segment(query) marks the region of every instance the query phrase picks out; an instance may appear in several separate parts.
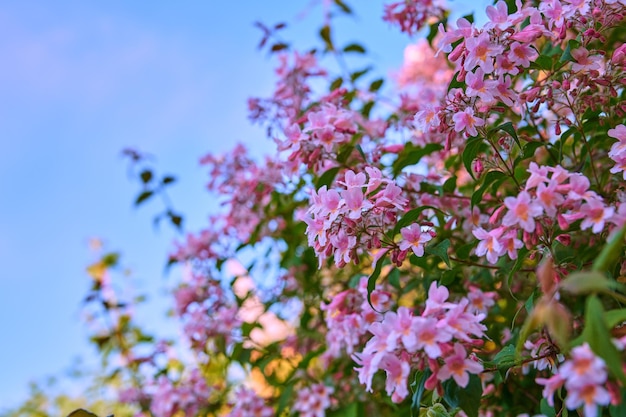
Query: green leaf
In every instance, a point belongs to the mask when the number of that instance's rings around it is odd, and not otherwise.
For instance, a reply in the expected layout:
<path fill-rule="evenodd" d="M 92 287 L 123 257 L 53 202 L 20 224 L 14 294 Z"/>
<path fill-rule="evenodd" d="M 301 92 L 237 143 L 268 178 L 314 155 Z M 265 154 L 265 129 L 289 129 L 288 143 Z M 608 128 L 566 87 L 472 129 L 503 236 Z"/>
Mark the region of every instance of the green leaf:
<path fill-rule="evenodd" d="M 135 203 L 136 206 L 139 205 L 147 200 L 154 195 L 153 191 L 149 190 L 146 190 L 139 194 L 140 195 L 136 198 Z"/>
<path fill-rule="evenodd" d="M 543 398 L 540 403 L 540 413 L 547 417 L 556 417 L 556 410 L 548 404 L 547 399 Z"/>
<path fill-rule="evenodd" d="M 423 147 L 416 147 L 408 142 L 404 149 L 393 163 L 392 168 L 394 176 L 397 176 L 405 167 L 417 164 L 421 159 L 423 157 L 439 150 L 443 149 L 443 145 L 431 143 Z"/>
<path fill-rule="evenodd" d="M 604 317 L 607 327 L 610 329 L 614 328 L 616 325 L 620 324 L 626 320 L 626 308 L 624 309 L 616 309 L 605 312 Z"/>
<path fill-rule="evenodd" d="M 419 413 L 421 402 L 422 397 L 425 390 L 425 383 L 427 379 L 431 376 L 432 372 L 429 368 L 424 371 L 420 371 L 416 372 L 414 381 L 411 386 L 413 393 L 411 404 L 411 410 L 412 416 L 415 411 Z"/>
<path fill-rule="evenodd" d="M 606 271 L 611 269 L 611 265 L 615 263 L 622 253 L 624 248 L 624 239 L 626 235 L 626 224 L 618 231 L 613 233 L 599 255 L 592 264 L 592 271 Z"/>
<path fill-rule="evenodd" d="M 582 334 L 583 340 L 587 342 L 596 355 L 600 356 L 605 362 L 610 373 L 624 384 L 626 384 L 626 376 L 622 368 L 622 362 L 621 355 L 613 343 L 604 318 L 604 311 L 601 302 L 596 295 L 592 295 L 587 298 L 585 313 L 585 327 Z"/>
<path fill-rule="evenodd" d="M 367 67 L 362 70 L 356 71 L 350 74 L 350 78 L 353 83 L 355 81 L 364 75 L 371 70 L 371 67 Z"/>
<path fill-rule="evenodd" d="M 331 411 L 326 414 L 329 417 L 359 417 L 359 402 L 353 402 L 339 409 Z"/>
<path fill-rule="evenodd" d="M 503 172 L 499 171 L 490 171 L 482 177 L 482 183 L 478 190 L 473 193 L 471 199 L 471 207 L 475 206 L 482 202 L 482 198 L 486 190 L 490 186 L 495 182 L 499 180 L 505 180 L 506 176 Z"/>
<path fill-rule="evenodd" d="M 369 91 L 372 92 L 377 92 L 382 86 L 384 82 L 384 79 L 381 78 L 374 81 L 370 84 Z"/>
<path fill-rule="evenodd" d="M 293 399 L 293 391 L 295 383 L 291 382 L 284 387 L 279 398 L 277 407 L 277 411 L 276 416 L 280 416 L 282 412 Z"/>
<path fill-rule="evenodd" d="M 453 77 L 448 87 L 448 92 L 453 89 L 455 88 L 459 88 L 463 89 L 466 85 L 466 83 L 462 81 L 458 81 L 458 78 L 459 72 L 456 72 Z"/>
<path fill-rule="evenodd" d="M 339 171 L 340 167 L 333 167 L 323 173 L 318 179 L 316 183 L 315 187 L 318 191 L 322 186 L 326 186 L 329 187 L 330 185 L 333 181 Z"/>
<path fill-rule="evenodd" d="M 609 413 L 611 417 L 626 417 L 626 390 L 625 388 L 621 388 L 621 400 L 620 404 L 616 405 L 610 405 L 609 408 Z"/>
<path fill-rule="evenodd" d="M 468 417 L 478 417 L 478 408 L 479 408 L 482 395 L 482 385 L 478 376 L 471 374 L 469 380 L 467 387 L 463 388 L 459 387 L 454 380 L 451 379 L 443 382 L 444 394 L 444 399 L 449 406 L 453 408 L 459 407 L 466 413 Z"/>
<path fill-rule="evenodd" d="M 400 279 L 400 271 L 396 268 L 395 268 L 388 274 L 387 279 L 388 281 L 394 288 L 399 289 L 401 288 L 400 282 L 399 277 Z"/>
<path fill-rule="evenodd" d="M 175 182 L 176 180 L 176 178 L 172 176 L 166 176 L 162 178 L 161 183 L 164 185 L 170 184 Z"/>
<path fill-rule="evenodd" d="M 343 83 L 343 79 L 342 77 L 338 77 L 330 84 L 329 89 L 331 92 L 339 88 L 340 88 Z"/>
<path fill-rule="evenodd" d="M 450 267 L 450 262 L 449 257 L 447 252 L 450 246 L 450 239 L 446 239 L 433 246 L 429 246 L 431 245 L 425 247 L 425 252 L 429 254 L 435 255 L 441 258 L 445 262 L 448 267 Z"/>
<path fill-rule="evenodd" d="M 143 183 L 146 184 L 150 182 L 153 177 L 153 175 L 151 171 L 149 170 L 145 170 L 140 173 L 140 177 Z"/>
<path fill-rule="evenodd" d="M 365 53 L 366 51 L 365 49 L 362 45 L 354 43 L 351 43 L 343 48 L 343 51 L 346 52 Z"/>
<path fill-rule="evenodd" d="M 470 242 L 459 247 L 455 248 L 456 257 L 462 260 L 465 260 L 469 258 L 471 251 L 476 245 L 477 247 L 478 241 L 474 240 Z"/>
<path fill-rule="evenodd" d="M 334 46 L 331 39 L 331 29 L 329 25 L 324 25 L 320 31 L 320 36 L 321 38 L 324 42 L 327 49 L 327 50 L 332 51 L 334 50 Z"/>
<path fill-rule="evenodd" d="M 442 212 L 440 209 L 432 206 L 423 206 L 416 208 L 406 212 L 398 222 L 394 228 L 393 233 L 394 236 L 398 234 L 402 228 L 406 227 L 416 222 L 422 212 L 427 209 L 431 209 Z"/>
<path fill-rule="evenodd" d="M 502 370 L 506 370 L 511 367 L 516 365 L 519 359 L 519 355 L 517 353 L 514 345 L 511 344 L 507 345 L 494 357 L 493 362 L 498 368 Z"/>
<path fill-rule="evenodd" d="M 369 305 L 376 311 L 378 311 L 374 307 L 371 302 L 371 295 L 375 288 L 377 280 L 381 272 L 382 267 L 383 263 L 383 259 L 379 259 L 376 265 L 374 270 L 368 279 L 367 290 L 368 294 L 367 299 Z"/>
<path fill-rule="evenodd" d="M 513 266 L 510 270 L 508 274 L 507 281 L 509 288 L 511 285 L 512 279 L 515 273 L 520 270 L 526 258 L 526 256 L 529 252 L 529 250 L 524 246 L 518 251 L 517 258 Z"/>
<path fill-rule="evenodd" d="M 352 14 L 352 11 L 350 7 L 341 0 L 334 0 L 334 2 L 344 13 L 348 14 Z"/>
<path fill-rule="evenodd" d="M 562 63 L 570 61 L 572 62 L 576 62 L 576 60 L 571 54 L 571 50 L 573 49 L 577 49 L 580 45 L 580 43 L 572 39 L 571 38 L 568 42 L 566 47 L 558 61 Z"/>
<path fill-rule="evenodd" d="M 494 131 L 502 130 L 509 134 L 515 141 L 519 148 L 522 149 L 518 136 L 512 123 L 513 122 L 507 122 L 503 124 L 496 127 Z"/>
<path fill-rule="evenodd" d="M 624 287 L 617 282 L 609 279 L 602 273 L 598 271 L 579 271 L 571 274 L 559 284 L 560 288 L 573 294 L 586 294 L 591 293 L 606 292 L 612 289 L 621 289 Z"/>
<path fill-rule="evenodd" d="M 279 42 L 272 45 L 271 50 L 272 52 L 276 52 L 290 48 L 289 47 L 289 45 L 285 43 Z"/>
<path fill-rule="evenodd" d="M 96 414 L 92 413 L 89 411 L 82 409 L 77 409 L 69 414 L 67 417 L 98 417 Z"/>
<path fill-rule="evenodd" d="M 462 155 L 462 159 L 465 167 L 468 173 L 475 179 L 474 174 L 472 168 L 472 163 L 483 145 L 483 140 L 479 137 L 471 137 L 467 142 L 463 151 Z"/>
<path fill-rule="evenodd" d="M 455 191 L 457 178 L 456 176 L 452 176 L 452 177 L 445 181 L 442 188 L 445 193 L 451 193 Z"/>

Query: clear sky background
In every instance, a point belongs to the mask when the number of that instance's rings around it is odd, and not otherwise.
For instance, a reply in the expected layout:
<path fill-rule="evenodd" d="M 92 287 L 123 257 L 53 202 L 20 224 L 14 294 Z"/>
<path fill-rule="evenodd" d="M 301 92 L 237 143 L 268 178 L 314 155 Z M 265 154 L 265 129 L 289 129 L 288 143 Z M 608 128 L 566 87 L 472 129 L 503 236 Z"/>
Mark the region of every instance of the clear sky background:
<path fill-rule="evenodd" d="M 270 0 L 159 2 L 110 0 L 106 2 L 22 0 L 0 2 L 0 243 L 0 412 L 27 398 L 27 383 L 51 375 L 62 376 L 78 356 L 93 364 L 97 358 L 80 315 L 80 303 L 90 285 L 84 268 L 94 259 L 87 246 L 91 237 L 103 238 L 108 249 L 122 251 L 124 264 L 132 269 L 134 283 L 150 297 L 151 305 L 139 314 L 148 329 L 158 332 L 169 304 L 164 289 L 178 278 L 163 275 L 163 266 L 175 234 L 165 223 L 157 232 L 152 228 L 152 218 L 162 207 L 154 201 L 134 210 L 132 203 L 139 186 L 129 179 L 121 150 L 130 146 L 153 154 L 160 173 L 174 173 L 180 179 L 170 192 L 176 208 L 185 215 L 187 230 L 196 230 L 205 224 L 209 212 L 216 209 L 204 187 L 207 177 L 197 162 L 206 152 L 223 153 L 242 141 L 257 155 L 274 151 L 262 128 L 248 123 L 246 101 L 249 96 L 268 97 L 275 83 L 273 72 L 276 62 L 256 49 L 261 33 L 252 23 L 257 20 L 270 24 L 285 21 L 290 27 L 282 36 L 304 49 L 314 45 L 314 37 L 322 21 L 322 6 L 306 0 Z M 342 18 L 335 42 L 341 46 L 356 40 L 364 42 L 379 74 L 387 74 L 402 63 L 403 48 L 410 40 L 380 20 L 383 1 L 354 0 L 356 19 Z M 476 2 L 455 2 L 461 14 Z"/>

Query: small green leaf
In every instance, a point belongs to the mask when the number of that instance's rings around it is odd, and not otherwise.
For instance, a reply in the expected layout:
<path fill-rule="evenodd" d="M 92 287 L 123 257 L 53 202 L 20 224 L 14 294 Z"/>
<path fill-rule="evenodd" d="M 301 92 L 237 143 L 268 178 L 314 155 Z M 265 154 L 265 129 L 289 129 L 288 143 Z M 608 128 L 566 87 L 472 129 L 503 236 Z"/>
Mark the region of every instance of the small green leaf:
<path fill-rule="evenodd" d="M 478 411 L 482 395 L 482 385 L 480 379 L 475 375 L 470 375 L 470 378 L 467 387 L 463 388 L 459 387 L 453 379 L 443 382 L 444 394 L 444 399 L 449 406 L 453 408 L 459 407 L 466 413 L 468 417 L 478 417 Z"/>
<path fill-rule="evenodd" d="M 472 167 L 472 163 L 483 145 L 483 140 L 479 137 L 471 137 L 467 142 L 463 151 L 462 155 L 462 159 L 465 167 L 468 173 L 475 179 Z"/>
<path fill-rule="evenodd" d="M 426 380 L 430 377 L 432 373 L 430 369 L 426 369 L 425 371 L 420 371 L 416 372 L 414 381 L 411 386 L 413 393 L 411 404 L 411 412 L 419 412 L 421 404 L 421 399 L 425 390 L 425 384 Z"/>
<path fill-rule="evenodd" d="M 331 29 L 329 25 L 324 25 L 320 31 L 320 36 L 322 40 L 323 40 L 327 49 L 327 50 L 332 51 L 334 50 L 334 46 L 331 39 Z"/>
<path fill-rule="evenodd" d="M 512 123 L 513 122 L 507 122 L 495 128 L 495 131 L 501 130 L 504 131 L 510 135 L 515 141 L 519 148 L 522 149 L 518 136 Z"/>
<path fill-rule="evenodd" d="M 271 50 L 272 52 L 276 52 L 284 50 L 289 48 L 289 45 L 285 43 L 279 42 L 272 45 Z"/>
<path fill-rule="evenodd" d="M 352 14 L 352 11 L 350 7 L 341 0 L 334 0 L 334 2 L 344 13 L 348 14 Z"/>
<path fill-rule="evenodd" d="M 149 170 L 145 170 L 140 173 L 140 177 L 143 183 L 146 184 L 150 182 L 153 177 L 153 175 L 151 171 Z"/>
<path fill-rule="evenodd" d="M 609 279 L 602 273 L 598 271 L 579 271 L 571 274 L 559 284 L 560 288 L 573 294 L 586 294 L 591 293 L 606 292 L 612 289 L 622 289 L 623 286 L 617 282 Z"/>
<path fill-rule="evenodd" d="M 622 368 L 622 361 L 621 356 L 614 344 L 612 343 L 612 339 L 606 324 L 604 317 L 604 311 L 601 302 L 596 295 L 592 295 L 587 298 L 585 313 L 585 327 L 582 334 L 583 339 L 587 342 L 596 355 L 600 356 L 605 362 L 610 373 L 624 384 L 626 384 L 626 376 Z"/>
<path fill-rule="evenodd" d="M 343 78 L 341 77 L 337 77 L 330 85 L 329 89 L 331 92 L 339 88 L 340 88 L 343 83 Z"/>
<path fill-rule="evenodd" d="M 501 370 L 506 370 L 511 367 L 516 365 L 519 359 L 519 355 L 517 353 L 514 345 L 510 344 L 504 347 L 493 359 L 494 364 Z"/>
<path fill-rule="evenodd" d="M 432 143 L 422 147 L 416 147 L 409 143 L 408 143 L 393 164 L 392 168 L 394 176 L 396 176 L 401 172 L 403 168 L 417 164 L 423 156 L 429 155 L 444 148 L 442 145 Z"/>
<path fill-rule="evenodd" d="M 372 92 L 377 92 L 382 86 L 384 82 L 384 80 L 382 79 L 377 79 L 370 84 L 369 91 Z"/>
<path fill-rule="evenodd" d="M 154 195 L 153 191 L 149 190 L 146 190 L 139 194 L 135 201 L 135 205 L 139 205 Z"/>
<path fill-rule="evenodd" d="M 608 328 L 611 329 L 620 324 L 626 321 L 626 308 L 624 309 L 616 309 L 605 312 L 604 318 Z"/>
<path fill-rule="evenodd" d="M 388 274 L 387 279 L 390 285 L 392 285 L 394 288 L 399 289 L 401 288 L 400 281 L 400 273 L 399 269 L 395 268 Z"/>
<path fill-rule="evenodd" d="M 605 271 L 609 270 L 612 264 L 615 263 L 622 253 L 624 248 L 624 239 L 626 235 L 626 223 L 620 230 L 615 232 L 610 236 L 609 240 L 593 263 L 592 267 L 592 271 Z"/>
<path fill-rule="evenodd" d="M 366 51 L 365 49 L 362 45 L 354 43 L 351 43 L 343 48 L 343 51 L 346 52 L 365 53 Z"/>
<path fill-rule="evenodd" d="M 175 182 L 176 180 L 176 178 L 172 176 L 166 176 L 162 178 L 161 183 L 164 185 L 170 184 Z"/>
<path fill-rule="evenodd" d="M 425 252 L 429 254 L 435 255 L 441 258 L 445 262 L 448 267 L 450 267 L 450 262 L 449 257 L 447 252 L 450 246 L 450 239 L 446 239 L 433 246 L 429 246 L 431 245 L 425 247 Z"/>
<path fill-rule="evenodd" d="M 540 403 L 540 413 L 547 417 L 556 417 L 556 410 L 548 404 L 547 399 L 543 398 Z"/>
<path fill-rule="evenodd" d="M 315 188 L 318 190 L 323 186 L 325 186 L 329 187 L 331 183 L 332 183 L 340 169 L 339 167 L 333 167 L 335 168 L 331 168 L 323 173 L 317 180 Z"/>
<path fill-rule="evenodd" d="M 350 78 L 353 83 L 355 81 L 364 75 L 371 70 L 371 67 L 367 67 L 362 70 L 356 71 L 350 74 Z"/>
<path fill-rule="evenodd" d="M 98 417 L 97 415 L 89 411 L 82 409 L 77 409 L 69 414 L 67 417 Z"/>
<path fill-rule="evenodd" d="M 425 209 L 431 209 L 442 212 L 440 209 L 432 206 L 422 206 L 406 212 L 398 222 L 394 228 L 393 233 L 394 236 L 398 234 L 402 228 L 409 226 L 411 224 L 415 223 L 419 216 Z"/>
<path fill-rule="evenodd" d="M 368 279 L 367 290 L 368 294 L 367 299 L 369 305 L 376 311 L 378 311 L 374 307 L 371 302 L 371 295 L 375 288 L 377 280 L 381 272 L 383 261 L 382 259 L 379 259 L 376 265 L 374 270 Z"/>

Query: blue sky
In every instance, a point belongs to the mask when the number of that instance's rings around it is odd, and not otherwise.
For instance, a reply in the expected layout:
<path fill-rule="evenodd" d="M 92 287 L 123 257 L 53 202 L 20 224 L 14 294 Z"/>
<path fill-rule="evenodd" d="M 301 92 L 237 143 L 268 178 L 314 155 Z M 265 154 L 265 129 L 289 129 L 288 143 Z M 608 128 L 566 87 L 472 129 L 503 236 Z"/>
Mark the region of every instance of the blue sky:
<path fill-rule="evenodd" d="M 155 155 L 158 169 L 180 178 L 170 194 L 177 209 L 184 212 L 189 230 L 201 228 L 214 205 L 204 189 L 206 174 L 198 165 L 198 159 L 208 152 L 223 153 L 239 141 L 248 145 L 256 155 L 273 151 L 262 129 L 247 122 L 246 98 L 272 94 L 274 61 L 255 49 L 261 32 L 252 25 L 257 19 L 270 24 L 285 20 L 290 26 L 284 36 L 303 48 L 313 47 L 313 36 L 321 21 L 322 9 L 310 2 L 279 0 L 223 2 L 198 0 L 183 3 L 110 1 L 106 2 L 25 0 L 0 3 L 0 131 L 0 332 L 0 412 L 26 398 L 28 381 L 51 375 L 62 375 L 78 355 L 93 364 L 95 352 L 87 341 L 87 331 L 80 318 L 80 302 L 90 284 L 84 268 L 93 260 L 87 244 L 91 237 L 103 238 L 109 249 L 122 251 L 124 264 L 133 270 L 132 281 L 151 297 L 152 306 L 140 312 L 148 328 L 158 332 L 168 301 L 163 289 L 177 278 L 163 276 L 163 265 L 174 234 L 167 226 L 155 232 L 150 222 L 160 206 L 152 203 L 135 210 L 131 205 L 138 186 L 129 180 L 121 151 L 124 147 L 135 147 Z M 408 39 L 381 21 L 383 0 L 361 5 L 356 20 L 341 19 L 345 24 L 337 36 L 339 45 L 363 39 L 382 75 L 399 65 Z"/>

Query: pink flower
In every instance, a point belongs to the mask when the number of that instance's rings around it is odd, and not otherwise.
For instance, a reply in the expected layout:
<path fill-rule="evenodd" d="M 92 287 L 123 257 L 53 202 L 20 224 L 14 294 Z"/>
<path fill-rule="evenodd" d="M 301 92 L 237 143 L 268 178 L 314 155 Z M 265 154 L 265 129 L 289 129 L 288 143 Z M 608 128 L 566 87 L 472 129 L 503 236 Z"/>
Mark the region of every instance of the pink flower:
<path fill-rule="evenodd" d="M 493 6 L 487 6 L 486 13 L 493 25 L 494 26 L 501 30 L 504 30 L 511 26 L 511 22 L 509 20 L 508 9 L 506 4 L 504 1 L 500 0 Z"/>
<path fill-rule="evenodd" d="M 539 384 L 544 386 L 542 394 L 547 400 L 548 405 L 554 407 L 554 396 L 555 392 L 561 388 L 566 380 L 559 374 L 557 374 L 547 379 L 543 378 L 537 378 L 535 381 Z"/>
<path fill-rule="evenodd" d="M 486 74 L 494 72 L 494 57 L 502 53 L 503 51 L 503 46 L 492 43 L 488 32 L 482 32 L 477 36 L 466 39 L 465 43 L 467 51 L 464 67 L 466 71 L 472 71 L 477 64 L 483 69 Z"/>
<path fill-rule="evenodd" d="M 580 211 L 584 216 L 584 218 L 580 226 L 582 231 L 591 227 L 593 233 L 599 233 L 603 230 L 606 221 L 612 217 L 615 211 L 613 207 L 607 207 L 600 199 L 588 199 L 586 203 L 581 206 Z"/>
<path fill-rule="evenodd" d="M 504 247 L 510 259 L 513 260 L 517 259 L 518 255 L 517 253 L 518 249 L 521 249 L 524 245 L 522 241 L 517 238 L 517 230 L 509 230 L 503 237 L 500 241 Z"/>
<path fill-rule="evenodd" d="M 473 230 L 472 232 L 475 237 L 480 240 L 475 252 L 477 256 L 482 256 L 486 254 L 487 260 L 492 264 L 497 263 L 499 257 L 504 253 L 505 249 L 498 240 L 501 236 L 505 228 L 500 227 L 488 232 L 480 227 Z"/>
<path fill-rule="evenodd" d="M 564 199 L 562 195 L 556 191 L 557 186 L 554 182 L 550 182 L 548 186 L 543 183 L 539 184 L 536 192 L 537 198 L 537 202 L 543 209 L 548 216 L 554 217 L 557 211 L 557 207 L 563 203 Z"/>
<path fill-rule="evenodd" d="M 526 44 L 522 44 L 517 42 L 515 42 L 510 45 L 510 50 L 508 56 L 510 61 L 525 68 L 530 67 L 530 62 L 535 60 L 537 58 L 538 54 L 535 49 Z"/>
<path fill-rule="evenodd" d="M 530 196 L 527 191 L 523 191 L 516 197 L 508 197 L 504 199 L 504 204 L 509 210 L 502 220 L 502 224 L 506 226 L 513 226 L 517 224 L 528 233 L 534 232 L 535 228 L 535 222 L 534 218 L 540 216 L 543 210 L 540 205 L 534 201 L 532 201 Z"/>
<path fill-rule="evenodd" d="M 584 404 L 584 415 L 587 417 L 597 417 L 598 405 L 607 405 L 611 402 L 611 397 L 608 391 L 600 385 L 590 383 L 578 388 L 568 390 L 568 394 L 565 403 L 566 407 L 573 410 Z"/>
<path fill-rule="evenodd" d="M 466 351 L 462 345 L 457 342 L 454 346 L 454 351 L 448 356 L 444 358 L 444 364 L 437 373 L 437 377 L 440 381 L 444 381 L 452 377 L 461 388 L 465 388 L 469 382 L 469 373 L 478 374 L 483 371 L 483 366 L 478 362 L 468 358 Z"/>
<path fill-rule="evenodd" d="M 456 132 L 460 132 L 464 130 L 471 136 L 476 136 L 478 133 L 475 126 L 484 126 L 485 122 L 484 120 L 476 117 L 473 108 L 468 107 L 461 111 L 455 113 L 452 118 L 454 123 L 454 129 Z"/>
<path fill-rule="evenodd" d="M 410 248 L 416 256 L 421 257 L 424 255 L 424 244 L 432 239 L 432 236 L 427 232 L 422 232 L 420 225 L 416 223 L 401 229 L 401 233 L 403 240 L 400 242 L 399 247 L 401 251 L 407 250 Z"/>
<path fill-rule="evenodd" d="M 488 103 L 493 102 L 496 91 L 497 82 L 493 80 L 484 80 L 485 76 L 482 68 L 477 68 L 474 73 L 468 72 L 465 80 L 467 85 L 466 94 L 471 97 L 478 96 L 483 102 Z"/>
<path fill-rule="evenodd" d="M 436 327 L 438 321 L 434 318 L 414 317 L 411 329 L 415 333 L 416 337 L 415 344 L 407 347 L 408 352 L 415 352 L 419 349 L 423 349 L 426 353 L 428 357 L 435 359 L 441 356 L 442 352 L 439 343 L 444 343 L 449 342 L 452 338 L 452 334 L 442 329 Z"/>
<path fill-rule="evenodd" d="M 407 379 L 411 370 L 411 368 L 408 362 L 400 359 L 396 356 L 392 355 L 386 355 L 380 364 L 381 368 L 385 370 L 387 376 L 385 389 L 388 395 L 393 395 L 391 399 L 395 402 L 400 402 L 409 395 Z"/>

